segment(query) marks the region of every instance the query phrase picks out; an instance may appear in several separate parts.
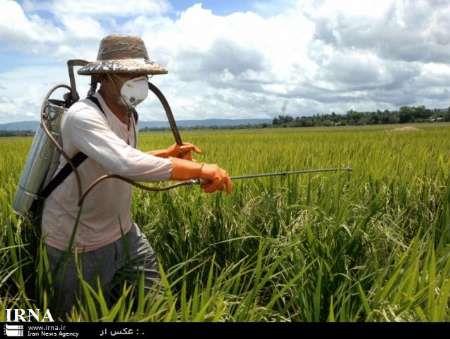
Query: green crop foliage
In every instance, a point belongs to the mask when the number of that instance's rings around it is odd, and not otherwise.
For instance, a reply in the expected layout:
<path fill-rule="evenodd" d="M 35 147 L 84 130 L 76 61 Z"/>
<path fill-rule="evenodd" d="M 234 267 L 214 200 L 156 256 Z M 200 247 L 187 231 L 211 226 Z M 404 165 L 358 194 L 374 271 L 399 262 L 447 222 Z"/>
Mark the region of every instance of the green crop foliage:
<path fill-rule="evenodd" d="M 450 271 L 450 124 L 417 124 L 414 128 L 398 130 L 398 125 L 354 128 L 305 128 L 182 131 L 183 139 L 201 147 L 205 153 L 195 156 L 198 161 L 217 163 L 232 175 L 299 169 L 352 166 L 353 173 L 314 174 L 235 181 L 233 194 L 203 194 L 199 187 L 183 187 L 167 192 L 152 193 L 134 190 L 132 210 L 134 219 L 148 237 L 159 258 L 162 289 L 146 294 L 142 279 L 133 286 L 124 286 L 120 297 L 114 305 L 107 305 L 100 287 L 83 284 L 81 300 L 67 317 L 68 321 L 449 321 Z M 48 264 L 43 250 L 37 257 L 32 254 L 33 227 L 13 213 L 11 206 L 16 187 L 32 138 L 0 138 L 0 309 L 19 307 L 46 308 L 51 302 L 51 278 L 46 271 Z M 165 147 L 174 142 L 168 131 L 140 134 L 139 148 L 145 151 Z M 27 286 L 33 282 L 38 293 L 29 296 Z M 5 314 L 2 310 L 0 320 L 4 320 Z"/>

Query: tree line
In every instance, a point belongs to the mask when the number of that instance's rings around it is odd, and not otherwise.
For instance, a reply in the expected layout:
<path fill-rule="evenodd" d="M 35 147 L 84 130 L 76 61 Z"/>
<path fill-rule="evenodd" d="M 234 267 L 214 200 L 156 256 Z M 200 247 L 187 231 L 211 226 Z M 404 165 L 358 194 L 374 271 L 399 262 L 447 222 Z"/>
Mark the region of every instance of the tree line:
<path fill-rule="evenodd" d="M 360 112 L 353 110 L 347 111 L 346 114 L 338 114 L 334 113 L 328 114 L 318 114 L 310 116 L 302 116 L 280 115 L 273 119 L 272 123 L 248 124 L 229 126 L 222 125 L 218 126 L 203 126 L 181 127 L 182 130 L 211 129 L 238 129 L 259 128 L 282 127 L 302 127 L 325 126 L 342 126 L 388 124 L 423 122 L 450 122 L 450 107 L 447 109 L 430 109 L 423 106 L 403 106 L 397 111 L 386 110 L 382 111 L 378 110 L 374 112 Z M 4 131 L 0 130 L 0 137 L 17 136 L 32 136 L 35 131 Z M 140 129 L 141 132 L 169 130 L 167 128 L 151 128 L 147 127 Z"/>
<path fill-rule="evenodd" d="M 0 131 L 0 137 L 4 137 L 19 136 L 33 136 L 35 132 L 30 130 L 20 131 L 1 130 Z"/>
<path fill-rule="evenodd" d="M 397 111 L 386 110 L 382 111 L 378 110 L 374 112 L 360 112 L 353 110 L 346 111 L 346 114 L 338 114 L 334 113 L 328 114 L 318 114 L 310 116 L 298 116 L 294 117 L 289 115 L 280 115 L 272 120 L 273 127 L 301 127 L 324 126 L 366 125 L 387 124 L 423 122 L 433 122 L 450 121 L 450 107 L 447 109 L 430 109 L 423 106 L 403 106 Z"/>

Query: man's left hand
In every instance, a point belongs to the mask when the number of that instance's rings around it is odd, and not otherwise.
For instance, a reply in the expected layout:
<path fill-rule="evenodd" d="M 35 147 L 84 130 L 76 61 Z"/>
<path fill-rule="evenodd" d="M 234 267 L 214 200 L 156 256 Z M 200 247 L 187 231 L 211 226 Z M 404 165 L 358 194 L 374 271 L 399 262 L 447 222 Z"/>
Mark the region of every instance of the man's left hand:
<path fill-rule="evenodd" d="M 184 142 L 182 145 L 174 144 L 167 148 L 165 154 L 166 152 L 167 157 L 174 157 L 192 161 L 192 152 L 198 153 L 202 153 L 201 149 L 194 145 L 190 143 Z"/>

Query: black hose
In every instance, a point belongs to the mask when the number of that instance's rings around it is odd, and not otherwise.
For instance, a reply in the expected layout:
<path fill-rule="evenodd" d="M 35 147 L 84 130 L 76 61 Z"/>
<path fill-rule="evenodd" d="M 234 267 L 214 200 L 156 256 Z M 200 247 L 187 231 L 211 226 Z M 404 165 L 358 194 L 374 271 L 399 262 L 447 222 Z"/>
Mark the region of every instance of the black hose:
<path fill-rule="evenodd" d="M 171 129 L 175 140 L 177 144 L 181 146 L 183 143 L 173 115 L 172 111 L 168 102 L 163 94 L 155 85 L 150 82 L 148 82 L 149 89 L 157 96 L 161 103 L 165 111 Z"/>

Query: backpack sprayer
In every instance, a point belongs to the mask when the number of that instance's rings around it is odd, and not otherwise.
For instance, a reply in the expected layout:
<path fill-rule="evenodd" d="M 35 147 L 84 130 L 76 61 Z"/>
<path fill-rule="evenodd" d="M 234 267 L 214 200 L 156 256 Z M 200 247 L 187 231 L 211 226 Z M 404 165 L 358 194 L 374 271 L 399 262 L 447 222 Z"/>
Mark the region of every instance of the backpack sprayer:
<path fill-rule="evenodd" d="M 146 191 L 165 191 L 182 186 L 197 185 L 201 183 L 200 179 L 184 181 L 171 185 L 160 187 L 143 185 L 121 176 L 113 174 L 101 176 L 96 180 L 82 193 L 81 188 L 81 180 L 77 168 L 79 164 L 68 156 L 62 148 L 62 139 L 60 133 L 62 117 L 72 104 L 79 100 L 74 74 L 74 67 L 87 65 L 87 61 L 75 59 L 67 61 L 70 82 L 70 86 L 63 84 L 56 85 L 49 90 L 43 101 L 40 114 L 41 119 L 40 124 L 35 134 L 17 189 L 13 205 L 14 211 L 24 217 L 32 218 L 41 212 L 42 204 L 45 198 L 41 194 L 50 183 L 61 161 L 61 156 L 67 161 L 75 175 L 78 189 L 78 203 L 80 210 L 85 198 L 93 188 L 101 182 L 109 178 L 117 178 Z M 231 180 L 238 180 L 264 177 L 281 176 L 344 171 L 350 172 L 352 168 L 331 168 L 309 169 L 235 176 L 231 176 Z M 149 88 L 157 97 L 161 103 L 165 112 L 176 143 L 182 145 L 182 140 L 171 109 L 162 92 L 154 84 L 148 82 Z M 50 99 L 54 92 L 59 89 L 64 89 L 68 91 L 61 100 Z"/>
<path fill-rule="evenodd" d="M 24 217 L 33 218 L 38 211 L 38 206 L 42 201 L 40 193 L 49 183 L 60 163 L 60 154 L 64 157 L 68 163 L 72 165 L 77 181 L 79 194 L 81 194 L 81 187 L 79 175 L 69 157 L 64 151 L 62 147 L 62 141 L 60 133 L 61 121 L 63 115 L 72 104 L 79 100 L 73 70 L 73 66 L 81 66 L 88 63 L 82 60 L 69 60 L 67 63 L 69 71 L 70 86 L 63 84 L 56 85 L 49 90 L 44 99 L 41 107 L 40 118 L 40 124 L 37 129 L 23 170 L 17 188 L 13 204 L 13 210 L 18 214 Z M 64 100 L 51 99 L 52 94 L 59 89 L 64 89 L 68 91 L 64 96 Z"/>

